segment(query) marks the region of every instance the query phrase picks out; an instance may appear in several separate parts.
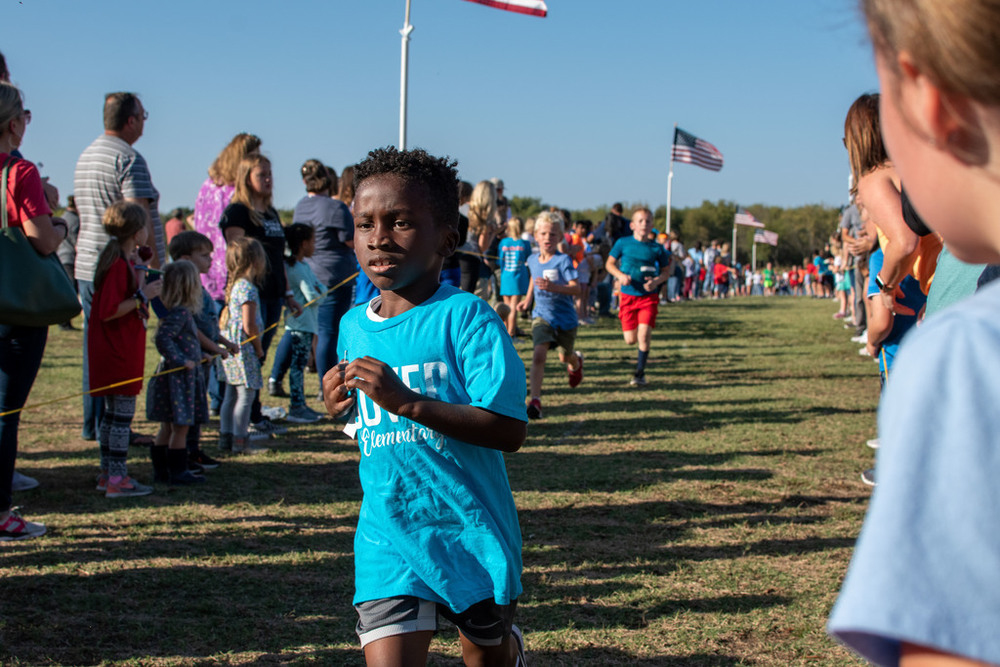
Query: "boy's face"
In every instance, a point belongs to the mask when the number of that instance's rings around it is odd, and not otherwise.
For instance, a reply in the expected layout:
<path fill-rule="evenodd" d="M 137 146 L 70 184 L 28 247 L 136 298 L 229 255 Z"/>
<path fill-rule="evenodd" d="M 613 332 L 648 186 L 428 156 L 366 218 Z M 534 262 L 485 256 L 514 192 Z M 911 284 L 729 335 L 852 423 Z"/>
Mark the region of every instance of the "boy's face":
<path fill-rule="evenodd" d="M 442 260 L 453 251 L 457 243 L 457 231 L 449 226 L 438 224 L 433 218 L 430 197 L 427 187 L 420 183 L 407 183 L 394 174 L 383 174 L 366 179 L 357 190 L 355 201 L 355 251 L 360 266 L 376 287 L 383 291 L 404 292 L 411 287 L 418 290 L 432 284 L 437 285 Z"/>
<path fill-rule="evenodd" d="M 648 212 L 639 210 L 634 214 L 630 225 L 633 232 L 634 237 L 639 240 L 647 240 L 653 227 L 653 221 L 652 217 Z"/>
<path fill-rule="evenodd" d="M 557 250 L 558 244 L 563 239 L 562 235 L 554 225 L 547 221 L 536 222 L 534 233 L 539 248 L 550 254 L 554 253 Z"/>
<path fill-rule="evenodd" d="M 197 268 L 200 273 L 205 274 L 211 269 L 212 259 L 211 254 L 212 248 L 205 246 L 194 249 L 190 255 L 183 256 L 179 259 L 184 259 L 192 262 Z"/>

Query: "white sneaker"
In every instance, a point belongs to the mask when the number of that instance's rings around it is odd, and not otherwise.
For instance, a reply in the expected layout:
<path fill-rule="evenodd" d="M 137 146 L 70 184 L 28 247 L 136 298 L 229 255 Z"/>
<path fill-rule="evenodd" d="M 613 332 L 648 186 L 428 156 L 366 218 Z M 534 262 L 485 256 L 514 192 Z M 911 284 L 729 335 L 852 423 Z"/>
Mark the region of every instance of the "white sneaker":
<path fill-rule="evenodd" d="M 863 344 L 867 343 L 867 336 L 866 332 L 859 335 L 855 336 L 850 339 L 853 343 Z"/>
<path fill-rule="evenodd" d="M 859 349 L 858 354 L 861 356 L 871 356 L 866 347 L 864 347 Z"/>
<path fill-rule="evenodd" d="M 39 486 L 38 480 L 29 476 L 22 474 L 15 470 L 13 474 L 11 486 L 11 491 L 23 491 L 35 488 Z"/>

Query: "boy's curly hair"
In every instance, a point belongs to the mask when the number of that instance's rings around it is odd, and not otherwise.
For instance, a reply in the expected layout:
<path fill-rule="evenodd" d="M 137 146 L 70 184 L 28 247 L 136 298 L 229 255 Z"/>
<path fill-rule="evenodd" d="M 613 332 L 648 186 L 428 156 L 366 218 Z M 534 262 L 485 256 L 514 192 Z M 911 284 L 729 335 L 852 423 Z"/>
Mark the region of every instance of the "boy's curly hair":
<path fill-rule="evenodd" d="M 435 157 L 420 149 L 399 151 L 394 147 L 391 146 L 370 151 L 366 159 L 355 167 L 354 178 L 355 192 L 359 189 L 362 183 L 369 178 L 384 174 L 395 174 L 408 183 L 423 183 L 429 192 L 432 214 L 437 223 L 457 228 L 459 216 L 458 209 L 458 194 L 457 161 L 447 157 Z"/>

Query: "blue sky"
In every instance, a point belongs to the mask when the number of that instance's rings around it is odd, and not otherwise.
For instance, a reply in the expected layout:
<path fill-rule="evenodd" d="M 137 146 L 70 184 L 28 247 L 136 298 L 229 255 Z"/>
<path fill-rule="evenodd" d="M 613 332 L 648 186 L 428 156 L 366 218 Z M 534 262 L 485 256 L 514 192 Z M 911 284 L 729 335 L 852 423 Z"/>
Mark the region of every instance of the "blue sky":
<path fill-rule="evenodd" d="M 532 196 L 568 209 L 590 208 L 618 201 L 665 204 L 673 123 L 719 147 L 726 163 L 718 174 L 688 165 L 674 165 L 673 206 L 696 206 L 704 199 L 787 206 L 846 203 L 848 164 L 841 141 L 845 111 L 857 96 L 878 86 L 855 0 L 548 0 L 549 16 L 541 20 L 458 0 L 412 0 L 408 145 L 455 157 L 464 180 L 503 177 L 508 195 Z M 138 91 L 150 116 L 137 148 L 147 159 L 164 209 L 192 204 L 211 161 L 234 134 L 243 130 L 258 134 L 275 167 L 275 205 L 288 209 L 304 194 L 297 168 L 313 156 L 338 169 L 360 160 L 371 148 L 398 143 L 400 42 L 405 0 L 235 1 L 23 0 L 0 4 L 0 24 L 6 27 L 0 47 L 34 117 L 21 150 L 67 195 L 77 155 L 100 133 L 103 94 L 117 90 Z"/>

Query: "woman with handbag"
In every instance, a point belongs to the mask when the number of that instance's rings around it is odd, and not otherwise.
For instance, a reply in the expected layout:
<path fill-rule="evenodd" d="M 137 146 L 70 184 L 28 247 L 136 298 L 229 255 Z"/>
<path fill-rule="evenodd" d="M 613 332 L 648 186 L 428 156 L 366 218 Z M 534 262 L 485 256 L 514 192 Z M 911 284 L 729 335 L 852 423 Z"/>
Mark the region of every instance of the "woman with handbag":
<path fill-rule="evenodd" d="M 31 117 L 30 112 L 24 109 L 20 91 L 9 83 L 0 81 L 0 164 L 3 187 L 3 221 L 5 229 L 0 250 L 0 262 L 14 261 L 7 254 L 12 250 L 46 256 L 55 252 L 68 233 L 64 222 L 52 220 L 38 171 L 30 162 L 10 156 L 20 145 Z M 26 319 L 5 307 L 0 313 L 0 415 L 0 480 L 0 541 L 16 540 L 40 536 L 46 532 L 44 524 L 26 521 L 13 511 L 11 486 L 17 452 L 17 439 L 20 415 L 40 366 L 47 338 L 47 325 L 33 326 L 18 323 Z M 0 285 L 0 293 L 27 289 L 23 281 L 11 285 L 9 281 Z M 16 244 L 11 241 L 19 227 L 28 243 Z"/>

